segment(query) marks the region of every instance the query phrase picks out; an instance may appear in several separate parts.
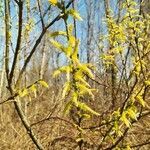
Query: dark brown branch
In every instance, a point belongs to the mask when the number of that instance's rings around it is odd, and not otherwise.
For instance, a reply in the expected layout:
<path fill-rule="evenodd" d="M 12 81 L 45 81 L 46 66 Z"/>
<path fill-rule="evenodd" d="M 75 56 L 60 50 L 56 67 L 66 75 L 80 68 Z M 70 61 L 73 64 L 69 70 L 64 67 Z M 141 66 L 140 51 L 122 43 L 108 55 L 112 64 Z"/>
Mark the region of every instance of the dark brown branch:
<path fill-rule="evenodd" d="M 42 146 L 38 140 L 33 132 L 29 123 L 27 119 L 26 120 L 26 116 L 25 116 L 23 111 L 22 110 L 19 102 L 17 101 L 14 102 L 15 108 L 16 109 L 18 114 L 20 118 L 22 123 L 26 129 L 27 132 L 33 142 L 39 150 L 44 150 L 43 146 Z"/>
<path fill-rule="evenodd" d="M 5 47 L 6 45 L 5 50 L 5 57 L 4 55 L 5 59 L 5 69 L 7 81 L 8 83 L 9 75 L 9 49 L 10 35 L 9 36 L 10 27 L 9 22 L 10 24 L 10 18 L 9 14 L 10 16 L 9 11 L 9 0 L 7 1 L 5 1 Z"/>
<path fill-rule="evenodd" d="M 51 5 L 49 5 L 49 6 L 43 14 L 42 18 L 44 19 L 44 18 L 49 10 L 51 9 Z M 35 24 L 36 26 L 41 20 L 42 19 L 38 20 Z"/>
<path fill-rule="evenodd" d="M 122 136 L 110 147 L 105 149 L 106 150 L 113 150 L 115 147 L 116 149 L 116 147 L 125 137 L 130 128 L 126 128 Z M 139 118 L 138 116 L 137 120 L 132 121 L 131 125 L 132 123 L 132 125 L 137 122 L 145 116 L 149 115 L 150 113 L 150 112 L 147 112 L 147 113 L 139 115 Z"/>
<path fill-rule="evenodd" d="M 149 141 L 147 142 L 146 142 L 135 145 L 129 146 L 132 148 L 141 147 L 146 145 L 150 145 L 150 141 Z"/>
<path fill-rule="evenodd" d="M 131 145 L 130 148 L 135 148 L 144 146 L 149 145 L 150 145 L 150 141 L 149 140 L 144 142 L 143 143 Z M 123 149 L 127 147 L 125 146 L 120 147 Z"/>
<path fill-rule="evenodd" d="M 43 30 L 45 27 L 44 20 L 42 14 L 40 3 L 40 1 L 38 0 L 38 6 L 40 14 L 40 19 L 42 26 Z"/>
<path fill-rule="evenodd" d="M 74 124 L 71 122 L 65 119 L 61 118 L 57 116 L 55 117 L 50 117 L 52 116 L 45 118 L 39 121 L 32 124 L 31 123 L 31 127 L 37 125 L 46 121 L 53 120 L 59 120 L 71 125 L 72 126 L 74 127 Z"/>
<path fill-rule="evenodd" d="M 20 118 L 22 123 L 30 137 L 32 141 L 36 146 L 39 150 L 43 150 L 44 149 L 40 142 L 39 141 L 31 128 L 31 127 L 27 119 L 27 118 L 24 113 L 22 109 L 22 107 L 19 100 L 16 100 L 15 97 L 19 95 L 19 93 L 15 93 L 15 95 L 11 85 L 8 83 L 9 85 L 8 84 L 8 89 L 11 95 L 14 95 L 10 98 L 14 101 L 14 105 L 19 117 Z"/>
<path fill-rule="evenodd" d="M 76 22 L 75 18 L 73 18 L 74 28 L 74 35 L 76 39 L 77 37 L 77 29 Z M 75 5 L 73 1 L 72 6 L 72 8 L 75 9 Z"/>
<path fill-rule="evenodd" d="M 18 8 L 19 6 L 19 15 L 18 13 L 19 17 L 18 22 L 19 26 L 18 31 L 17 43 L 14 56 L 13 62 L 10 74 L 9 75 L 9 86 L 11 86 L 12 81 L 16 65 L 19 52 L 21 46 L 21 42 L 22 30 L 22 22 L 23 8 L 23 2 L 19 1 Z"/>
<path fill-rule="evenodd" d="M 19 4 L 20 3 L 16 0 L 13 0 L 17 3 L 18 6 Z"/>
<path fill-rule="evenodd" d="M 16 93 L 15 93 L 11 96 L 7 98 L 7 99 L 1 102 L 0 101 L 0 105 L 10 101 L 14 101 L 14 97 L 15 98 L 20 95 L 19 94 L 18 92 Z M 39 83 L 37 82 L 41 80 L 38 80 L 36 81 L 32 84 L 26 87 L 26 89 L 28 89 L 33 85 Z"/>

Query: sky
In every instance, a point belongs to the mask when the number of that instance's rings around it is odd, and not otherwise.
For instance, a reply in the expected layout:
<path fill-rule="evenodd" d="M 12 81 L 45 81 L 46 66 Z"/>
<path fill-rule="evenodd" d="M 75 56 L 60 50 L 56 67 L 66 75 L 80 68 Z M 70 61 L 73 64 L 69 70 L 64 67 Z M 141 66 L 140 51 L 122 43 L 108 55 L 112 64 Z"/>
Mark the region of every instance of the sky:
<path fill-rule="evenodd" d="M 83 19 L 83 21 L 77 21 L 77 37 L 80 39 L 81 43 L 82 46 L 79 48 L 84 49 L 82 53 L 86 53 L 86 46 L 85 48 L 86 42 L 85 40 L 87 36 L 87 31 L 86 29 L 87 23 L 86 19 L 87 15 L 86 6 L 84 2 L 86 0 L 79 0 L 76 6 L 80 14 Z M 103 0 L 95 0 L 94 8 L 95 7 L 96 7 L 95 12 L 95 18 L 93 19 L 95 30 L 95 32 L 103 32 L 104 34 L 107 33 L 106 26 L 103 22 L 104 16 L 104 4 Z M 4 37 L 4 11 L 4 0 L 0 0 L 0 44 L 0 61 L 1 59 L 5 44 Z M 14 2 L 13 4 L 11 0 L 10 11 L 11 9 L 12 23 L 11 21 L 12 38 L 13 48 L 15 48 L 17 35 L 17 11 L 18 11 L 15 6 L 14 8 Z M 35 4 L 35 0 L 30 0 L 30 5 L 32 9 L 33 14 L 29 17 L 32 17 L 29 19 L 34 19 L 35 22 L 39 20 L 39 14 L 38 14 L 34 12 Z M 49 31 L 54 30 L 64 30 L 64 23 L 61 21 L 59 21 L 55 23 L 53 27 L 51 27 Z M 45 18 L 45 22 L 47 22 L 53 19 L 59 12 L 54 8 L 52 8 L 52 12 L 56 11 L 56 13 L 51 15 L 52 14 L 47 15 Z M 34 31 L 31 37 L 32 38 L 36 38 L 40 32 L 41 28 L 39 24 Z M 111 0 L 111 4 L 110 5 L 113 11 L 116 12 L 117 12 L 116 6 L 117 2 L 117 0 Z M 41 1 L 44 2 L 44 9 L 46 9 L 48 7 L 49 3 L 44 1 L 47 1 L 45 0 Z M 23 21 L 27 20 L 26 19 L 26 9 L 24 9 L 24 17 Z M 95 38 L 97 38 L 97 33 L 95 33 Z M 86 59 L 86 57 L 84 58 L 85 55 L 83 55 L 83 60 L 84 59 Z M 69 23 L 71 20 L 73 19 L 69 19 Z M 25 21 L 24 23 L 23 25 L 25 25 Z M 12 55 L 13 55 L 12 51 L 11 54 Z M 1 60 L 0 63 L 1 65 Z"/>

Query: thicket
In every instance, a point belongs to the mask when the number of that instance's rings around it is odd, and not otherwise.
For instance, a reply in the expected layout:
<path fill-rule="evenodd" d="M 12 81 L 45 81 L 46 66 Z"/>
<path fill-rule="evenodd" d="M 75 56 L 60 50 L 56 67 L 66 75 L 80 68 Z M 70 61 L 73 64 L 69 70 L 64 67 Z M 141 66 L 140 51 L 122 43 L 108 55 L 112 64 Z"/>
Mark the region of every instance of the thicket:
<path fill-rule="evenodd" d="M 3 53 L 1 70 L 0 75 L 1 79 L 0 86 L 0 149 L 52 149 L 57 150 L 61 149 L 100 150 L 139 149 L 146 150 L 150 149 L 150 126 L 149 122 L 150 112 L 150 91 L 150 71 L 149 67 L 150 61 L 150 17 L 148 7 L 145 7 L 145 1 L 122 0 L 117 2 L 117 13 L 111 8 L 109 0 L 103 0 L 104 19 L 102 19 L 105 33 L 98 33 L 98 37 L 92 48 L 90 46 L 93 40 L 94 29 L 91 22 L 92 11 L 89 6 L 87 9 L 89 13 L 87 24 L 87 43 L 79 37 L 78 23 L 84 21 L 84 17 L 82 17 L 76 8 L 79 2 L 74 0 L 66 1 L 50 0 L 46 2 L 36 1 L 36 6 L 33 5 L 34 1 L 10 0 L 5 1 L 1 0 L 1 24 L 4 29 L 4 34 L 1 39 L 2 46 L 0 48 Z M 58 30 L 53 27 L 55 23 L 60 21 L 64 25 Z M 86 56 L 86 61 L 81 58 Z M 88 49 L 82 52 L 82 48 Z M 87 7 L 89 2 L 86 1 Z M 56 17 L 52 16 L 57 13 Z M 101 12 L 96 11 L 96 14 Z"/>

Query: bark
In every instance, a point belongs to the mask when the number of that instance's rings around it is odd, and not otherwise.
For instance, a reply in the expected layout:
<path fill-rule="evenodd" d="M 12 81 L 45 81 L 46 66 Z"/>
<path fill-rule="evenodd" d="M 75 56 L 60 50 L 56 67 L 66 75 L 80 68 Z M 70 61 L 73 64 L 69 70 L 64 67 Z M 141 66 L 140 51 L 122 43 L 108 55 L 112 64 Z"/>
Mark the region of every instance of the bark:
<path fill-rule="evenodd" d="M 45 66 L 46 68 L 46 52 L 45 41 L 46 43 L 45 38 L 43 42 L 42 53 L 42 58 L 40 72 L 40 79 L 43 79 L 44 78 L 44 74 L 46 69 Z"/>
<path fill-rule="evenodd" d="M 111 100 L 112 105 L 112 109 L 114 109 L 116 105 L 115 89 L 116 85 L 116 74 L 115 67 L 112 63 L 112 65 L 110 65 L 110 70 L 107 71 L 110 72 L 111 76 L 111 96 L 112 102 Z M 109 7 L 110 1 L 108 0 L 104 0 L 105 10 L 106 17 L 108 20 L 111 15 L 110 12 L 110 5 Z M 107 49 L 111 50 L 113 47 L 114 46 L 109 43 L 109 48 Z M 111 54 L 113 55 L 112 51 Z M 109 29 L 109 26 L 108 27 Z"/>
<path fill-rule="evenodd" d="M 5 58 L 5 67 L 8 84 L 8 87 L 7 87 L 9 91 L 11 96 L 14 95 L 14 89 L 13 91 L 12 81 L 15 76 L 16 68 L 19 52 L 21 46 L 22 32 L 22 20 L 23 6 L 23 2 L 20 0 L 15 2 L 17 3 L 19 9 L 18 18 L 19 18 L 18 21 L 19 26 L 18 29 L 18 34 L 16 47 L 14 55 L 12 67 L 9 75 L 9 53 L 10 35 L 10 29 L 9 12 L 9 1 L 5 1 L 5 24 L 6 28 L 5 32 L 6 36 L 6 41 Z M 23 125 L 26 129 L 26 130 L 30 137 L 33 142 L 39 150 L 43 150 L 44 149 L 43 147 L 36 137 L 32 129 L 31 128 L 26 116 L 25 117 L 23 110 L 22 112 L 22 107 L 19 100 L 15 99 L 13 99 L 14 101 L 15 108 L 21 120 Z"/>
<path fill-rule="evenodd" d="M 94 9 L 94 1 L 89 1 L 85 0 L 86 10 L 87 16 L 86 21 L 87 19 L 87 26 L 86 24 L 87 32 L 86 43 L 87 47 L 86 45 L 87 51 L 86 49 L 87 53 L 87 63 L 90 63 L 91 61 L 92 46 L 93 39 L 94 25 L 94 16 L 95 18 Z"/>
<path fill-rule="evenodd" d="M 141 1 L 142 7 L 142 11 L 144 14 L 145 15 L 150 14 L 150 0 L 143 0 Z"/>
<path fill-rule="evenodd" d="M 7 82 L 9 78 L 9 52 L 10 38 L 10 18 L 9 5 L 10 1 L 8 0 L 6 1 L 5 2 L 5 57 L 4 55 L 5 59 L 5 67 Z"/>
<path fill-rule="evenodd" d="M 0 86 L 0 100 L 2 98 L 3 94 L 3 89 L 5 76 L 5 59 L 4 54 L 3 52 L 3 56 L 2 67 L 1 73 Z"/>

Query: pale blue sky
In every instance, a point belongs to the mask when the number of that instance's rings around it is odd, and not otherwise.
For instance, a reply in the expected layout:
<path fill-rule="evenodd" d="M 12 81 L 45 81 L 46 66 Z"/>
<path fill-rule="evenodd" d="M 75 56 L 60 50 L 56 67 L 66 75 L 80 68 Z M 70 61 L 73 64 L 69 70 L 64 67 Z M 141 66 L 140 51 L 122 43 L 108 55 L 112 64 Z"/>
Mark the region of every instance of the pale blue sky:
<path fill-rule="evenodd" d="M 82 19 L 83 17 L 83 22 L 77 21 L 77 36 L 81 41 L 81 46 L 82 44 L 84 48 L 84 43 L 85 43 L 84 39 L 86 39 L 86 30 L 83 28 L 86 27 L 86 8 L 84 2 L 84 0 L 79 0 L 77 5 L 77 9 L 81 15 Z M 95 7 L 99 8 L 98 7 L 98 6 L 100 7 L 98 12 L 96 12 L 96 16 L 94 20 L 93 19 L 95 26 L 95 31 L 101 30 L 104 34 L 107 32 L 105 24 L 101 23 L 103 22 L 104 14 L 104 4 L 103 0 L 95 0 Z M 16 41 L 17 35 L 17 30 L 15 25 L 17 21 L 17 13 L 16 9 L 11 1 L 11 5 L 12 23 L 12 38 L 13 48 L 15 48 Z M 1 41 L 0 48 L 0 54 L 2 57 L 2 52 L 5 44 L 4 41 L 4 36 L 2 36 L 4 32 L 4 25 L 2 25 L 3 16 L 1 17 L 0 18 L 0 27 L 1 25 L 0 32 L 0 43 Z M 59 21 L 55 23 L 53 27 L 50 28 L 50 30 L 62 30 L 64 29 L 64 25 L 62 21 Z M 111 0 L 111 4 L 110 5 L 114 12 L 117 12 L 116 6 L 117 2 L 117 0 Z M 45 17 L 45 23 L 48 19 L 50 20 L 56 16 L 58 14 L 54 14 L 56 15 L 53 15 Z M 34 33 L 38 35 L 41 31 L 40 30 L 40 25 L 35 31 Z M 31 16 L 33 17 L 35 21 L 39 20 L 39 16 L 38 16 L 34 14 L 34 15 Z M 35 4 L 35 0 L 31 0 L 31 6 L 33 7 Z M 48 7 L 48 2 L 46 2 L 44 7 Z M 4 5 L 1 3 L 5 1 L 2 0 L 0 0 L 1 1 L 0 5 Z M 0 12 L 3 8 L 5 7 L 0 7 Z M 24 19 L 25 21 L 26 17 L 24 14 Z M 24 8 L 24 12 L 26 11 Z M 82 53 L 86 53 L 86 51 Z M 70 19 L 69 19 L 70 21 L 72 20 Z M 54 9 L 53 7 L 52 9 Z"/>

